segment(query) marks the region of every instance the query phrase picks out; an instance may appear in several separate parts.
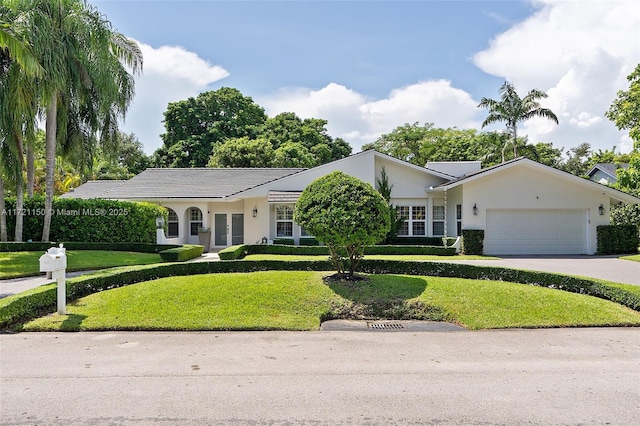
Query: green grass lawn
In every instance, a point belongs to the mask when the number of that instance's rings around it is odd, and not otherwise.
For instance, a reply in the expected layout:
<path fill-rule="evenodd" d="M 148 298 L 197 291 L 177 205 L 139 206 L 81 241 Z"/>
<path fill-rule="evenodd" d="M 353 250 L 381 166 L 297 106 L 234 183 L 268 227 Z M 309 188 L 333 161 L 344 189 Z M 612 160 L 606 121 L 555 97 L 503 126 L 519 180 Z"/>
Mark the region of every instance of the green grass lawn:
<path fill-rule="evenodd" d="M 92 250 L 80 251 L 75 250 L 73 251 L 67 251 L 67 271 L 75 271 L 101 269 L 119 266 L 138 265 L 158 263 L 162 262 L 160 255 L 153 253 L 123 252 L 119 251 L 90 251 Z M 40 274 L 39 269 L 39 259 L 45 252 L 2 252 L 0 255 L 0 279 L 5 279 L 29 276 L 36 276 Z"/>
<path fill-rule="evenodd" d="M 219 274 L 164 278 L 94 294 L 68 305 L 68 316 L 54 314 L 26 323 L 23 330 L 238 330 L 247 329 L 318 330 L 323 315 L 361 312 L 363 307 L 381 305 L 396 313 L 403 310 L 419 318 L 446 319 L 472 329 L 523 327 L 547 327 L 640 325 L 640 313 L 602 299 L 550 289 L 511 283 L 450 278 L 384 275 L 370 275 L 369 281 L 354 283 L 324 283 L 322 272 L 265 271 L 253 273 Z"/>
<path fill-rule="evenodd" d="M 637 255 L 629 255 L 620 257 L 620 259 L 627 260 L 631 261 L 640 262 L 640 254 L 635 254 Z"/>
<path fill-rule="evenodd" d="M 412 261 L 446 261 L 453 260 L 496 260 L 500 258 L 487 256 L 469 255 L 444 256 L 428 255 L 365 255 L 363 259 L 376 260 Z M 327 255 L 288 255 L 266 254 L 252 254 L 247 256 L 243 259 L 250 260 L 269 260 L 292 261 L 305 260 L 303 261 L 326 260 L 330 257 Z"/>

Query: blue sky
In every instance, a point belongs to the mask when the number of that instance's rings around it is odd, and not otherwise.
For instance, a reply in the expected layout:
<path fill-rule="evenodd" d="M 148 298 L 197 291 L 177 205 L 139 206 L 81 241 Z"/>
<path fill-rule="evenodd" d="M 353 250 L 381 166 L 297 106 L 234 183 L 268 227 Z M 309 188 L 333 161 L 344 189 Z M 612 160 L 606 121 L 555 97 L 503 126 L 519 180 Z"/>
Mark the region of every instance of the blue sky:
<path fill-rule="evenodd" d="M 625 78 L 640 61 L 640 2 L 632 1 L 337 1 L 147 1 L 90 0 L 119 31 L 141 43 L 145 61 L 144 74 L 137 80 L 137 95 L 122 129 L 136 134 L 149 154 L 161 145 L 162 115 L 168 103 L 227 86 L 236 88 L 262 106 L 270 117 L 284 111 L 293 111 L 302 117 L 327 118 L 329 134 L 346 139 L 357 152 L 361 146 L 405 123 L 432 122 L 438 127 L 479 128 L 486 112 L 475 107 L 483 96 L 496 98 L 498 88 L 506 78 L 513 82 L 521 95 L 533 88 L 544 90 L 550 95 L 543 105 L 552 108 L 560 118 L 560 126 L 536 119 L 523 124 L 521 133 L 528 134 L 531 142 L 551 142 L 566 149 L 588 141 L 595 149 L 609 149 L 615 145 L 624 152 L 631 148 L 626 132 L 620 132 L 603 116 L 618 90 L 628 88 Z"/>

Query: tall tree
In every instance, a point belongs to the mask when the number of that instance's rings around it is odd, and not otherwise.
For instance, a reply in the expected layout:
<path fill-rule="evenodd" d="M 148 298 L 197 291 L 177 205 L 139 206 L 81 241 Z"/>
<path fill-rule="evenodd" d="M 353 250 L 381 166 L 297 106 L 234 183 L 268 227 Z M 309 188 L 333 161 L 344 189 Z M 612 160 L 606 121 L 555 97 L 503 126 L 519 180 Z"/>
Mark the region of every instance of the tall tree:
<path fill-rule="evenodd" d="M 229 139 L 247 137 L 254 139 L 258 134 L 258 130 L 266 120 L 264 109 L 255 103 L 252 98 L 244 96 L 241 92 L 233 88 L 224 87 L 218 90 L 201 93 L 195 98 L 170 103 L 164 114 L 165 133 L 161 135 L 164 144 L 154 154 L 154 164 L 159 167 L 205 167 L 214 151 L 218 145 Z"/>
<path fill-rule="evenodd" d="M 115 134 L 119 117 L 123 117 L 133 96 L 134 83 L 132 74 L 138 73 L 142 67 L 142 55 L 136 43 L 113 29 L 110 23 L 99 11 L 84 0 L 16 0 L 8 3 L 19 15 L 19 19 L 29 30 L 27 38 L 33 47 L 35 57 L 44 67 L 43 76 L 39 79 L 40 99 L 46 110 L 46 179 L 45 212 L 42 239 L 48 241 L 51 221 L 51 209 L 54 190 L 54 173 L 57 145 L 64 151 L 71 147 L 85 144 L 99 131 L 101 142 L 107 147 Z"/>
<path fill-rule="evenodd" d="M 549 109 L 541 107 L 538 100 L 549 96 L 544 92 L 536 89 L 530 90 L 522 99 L 517 93 L 514 86 L 506 80 L 499 90 L 500 100 L 496 100 L 483 97 L 478 107 L 488 109 L 489 113 L 487 117 L 482 124 L 482 128 L 490 124 L 497 122 L 504 122 L 513 142 L 514 158 L 517 158 L 517 124 L 535 117 L 542 117 L 553 121 L 559 123 L 558 119 L 554 113 Z M 503 153 L 503 163 L 505 160 Z"/>

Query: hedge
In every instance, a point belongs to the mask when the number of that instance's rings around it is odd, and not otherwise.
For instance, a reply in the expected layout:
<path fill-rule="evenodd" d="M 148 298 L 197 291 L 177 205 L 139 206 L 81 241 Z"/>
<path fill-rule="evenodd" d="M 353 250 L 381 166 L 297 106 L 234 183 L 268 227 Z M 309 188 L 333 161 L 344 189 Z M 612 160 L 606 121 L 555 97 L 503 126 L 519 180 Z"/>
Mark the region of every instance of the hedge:
<path fill-rule="evenodd" d="M 165 244 L 161 245 L 157 244 L 137 243 L 126 242 L 120 243 L 80 242 L 62 242 L 65 248 L 72 250 L 93 250 L 116 251 L 125 251 L 147 253 L 157 253 L 164 250 L 180 247 L 180 245 L 172 244 Z M 40 251 L 45 251 L 53 246 L 57 247 L 59 243 L 55 242 L 0 242 L 0 252 Z"/>
<path fill-rule="evenodd" d="M 463 229 L 462 232 L 463 237 L 462 244 L 462 253 L 466 255 L 483 255 L 484 230 L 468 229 Z"/>
<path fill-rule="evenodd" d="M 450 263 L 364 260 L 360 263 L 361 272 L 380 274 L 398 274 L 447 277 L 504 281 L 545 287 L 594 296 L 621 304 L 640 312 L 640 297 L 628 291 L 592 280 L 550 273 Z M 67 280 L 67 300 L 72 301 L 94 293 L 145 281 L 172 276 L 181 276 L 213 273 L 252 272 L 270 270 L 294 270 L 329 271 L 333 268 L 329 261 L 221 261 L 213 262 L 176 263 L 122 267 L 109 269 Z M 6 329 L 55 310 L 56 306 L 56 285 L 51 284 L 0 300 L 0 329 Z"/>
<path fill-rule="evenodd" d="M 198 257 L 202 255 L 204 250 L 204 246 L 200 245 L 193 245 L 185 244 L 177 247 L 164 250 L 159 252 L 161 259 L 166 262 L 177 262 L 189 260 Z"/>
<path fill-rule="evenodd" d="M 388 243 L 392 245 L 410 245 L 415 246 L 419 245 L 438 246 L 442 246 L 443 242 L 442 237 L 394 237 L 389 239 Z"/>
<path fill-rule="evenodd" d="M 638 233 L 638 227 L 635 225 L 602 225 L 597 227 L 597 248 L 598 254 L 634 254 L 638 252 L 638 247 L 640 244 Z"/>
<path fill-rule="evenodd" d="M 319 255 L 330 255 L 327 246 L 300 246 L 278 245 L 273 245 L 247 245 L 233 246 L 222 250 L 218 253 L 221 260 L 228 260 L 241 259 L 250 254 L 266 254 L 310 256 Z M 428 255 L 451 256 L 455 255 L 455 249 L 432 246 L 397 246 L 367 246 L 365 249 L 365 255 Z"/>
<path fill-rule="evenodd" d="M 151 244 L 156 242 L 156 217 L 162 216 L 166 219 L 167 209 L 154 204 L 98 199 L 68 199 L 54 198 L 53 203 L 50 236 L 50 241 L 61 241 L 116 242 L 125 241 Z M 25 199 L 23 211 L 17 212 L 15 206 L 15 198 L 6 198 L 6 212 L 8 235 L 11 239 L 15 232 L 16 215 L 20 213 L 23 217 L 23 240 L 41 241 L 44 216 L 44 198 L 40 196 L 32 198 Z"/>

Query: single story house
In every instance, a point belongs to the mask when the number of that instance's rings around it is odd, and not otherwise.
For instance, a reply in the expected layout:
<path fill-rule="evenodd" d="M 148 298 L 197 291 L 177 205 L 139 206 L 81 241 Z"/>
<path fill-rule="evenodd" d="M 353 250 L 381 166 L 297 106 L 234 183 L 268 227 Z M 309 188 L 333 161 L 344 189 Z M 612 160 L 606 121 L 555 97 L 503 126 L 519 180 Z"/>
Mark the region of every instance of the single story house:
<path fill-rule="evenodd" d="M 459 162 L 436 162 L 420 167 L 372 150 L 368 150 L 310 169 L 218 169 L 206 168 L 184 169 L 148 169 L 125 182 L 117 181 L 108 189 L 100 188 L 89 182 L 63 197 L 102 198 L 156 203 L 169 209 L 166 239 L 170 243 L 198 243 L 198 228 L 211 228 L 211 245 L 214 250 L 241 243 L 256 243 L 277 238 L 293 238 L 296 242 L 308 236 L 305 230 L 293 221 L 293 211 L 297 198 L 310 182 L 335 170 L 340 170 L 374 186 L 384 167 L 392 188 L 392 203 L 399 207 L 404 223 L 399 232 L 399 237 L 423 237 L 460 236 L 463 229 L 481 229 L 485 231 L 484 254 L 594 254 L 596 250 L 596 226 L 609 224 L 609 208 L 614 203 L 639 204 L 640 199 L 612 188 L 541 164 L 525 158 L 516 159 L 490 168 L 482 169 L 479 161 Z M 98 189 L 92 192 L 83 187 L 88 185 Z"/>
<path fill-rule="evenodd" d="M 587 173 L 587 175 L 590 180 L 606 185 L 610 185 L 617 182 L 617 169 L 627 169 L 629 164 L 623 163 L 619 164 L 609 163 L 596 163 Z"/>

